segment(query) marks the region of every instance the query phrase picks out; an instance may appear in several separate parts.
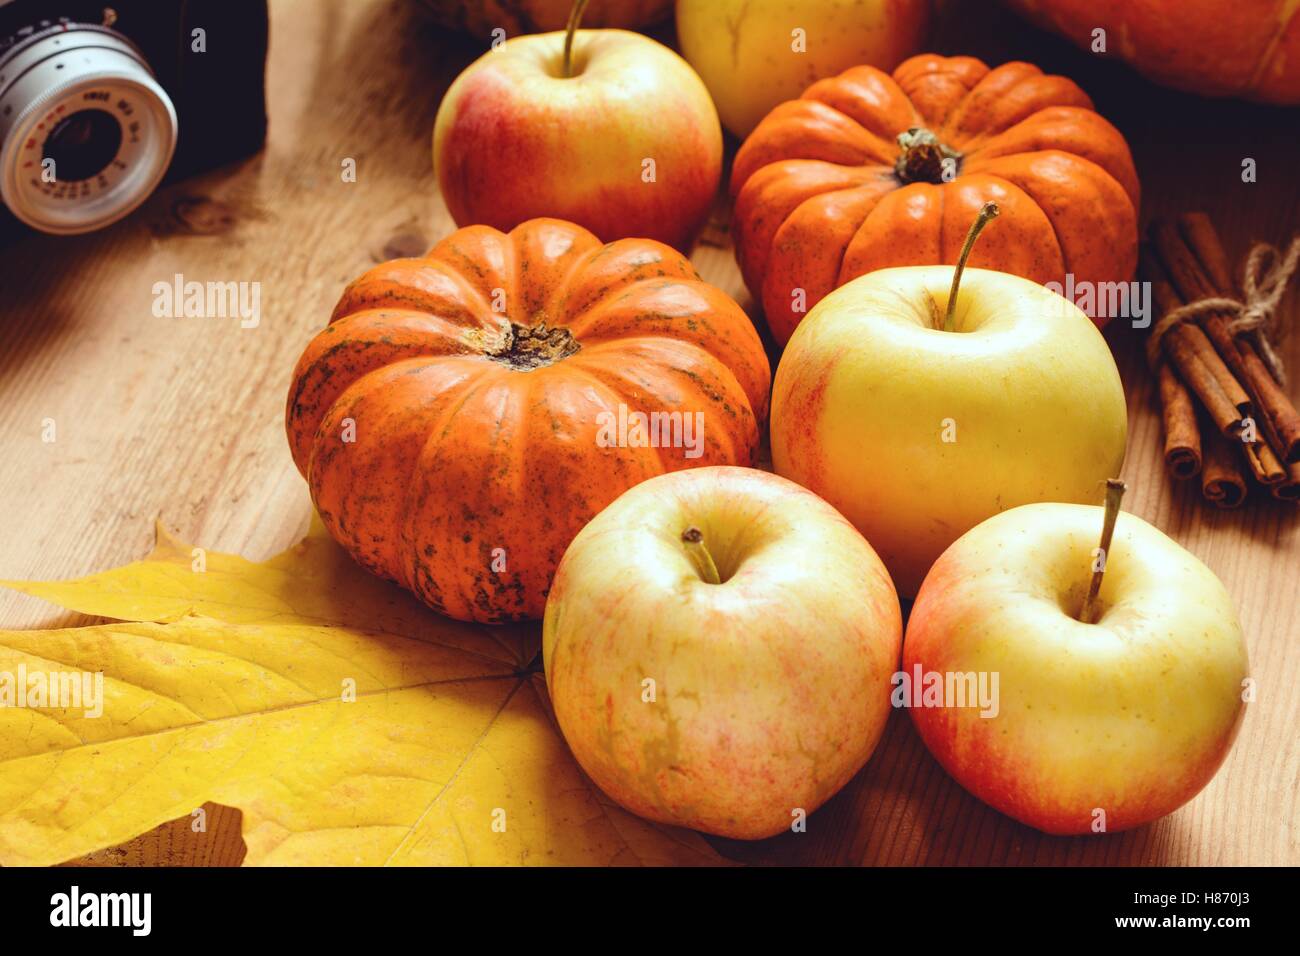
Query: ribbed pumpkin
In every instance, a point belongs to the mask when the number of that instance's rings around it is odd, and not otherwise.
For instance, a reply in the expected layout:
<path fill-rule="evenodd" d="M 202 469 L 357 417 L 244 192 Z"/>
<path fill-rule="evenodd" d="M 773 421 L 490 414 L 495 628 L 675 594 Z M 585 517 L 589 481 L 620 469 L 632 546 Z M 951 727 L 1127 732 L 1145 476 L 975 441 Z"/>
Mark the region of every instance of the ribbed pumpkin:
<path fill-rule="evenodd" d="M 997 201 L 1003 214 L 976 246 L 971 265 L 1013 273 L 1040 282 L 1097 282 L 1130 280 L 1136 265 L 1139 186 L 1129 149 L 1120 132 L 1094 111 L 1087 95 L 1073 82 L 1019 61 L 992 69 L 975 58 L 922 55 L 907 60 L 891 74 L 863 65 L 809 86 L 801 98 L 780 104 L 762 121 L 736 154 L 731 181 L 737 258 L 751 293 L 760 300 L 775 338 L 784 345 L 807 310 L 837 286 L 873 270 L 894 266 L 955 263 L 968 228 L 986 201 Z"/>
<path fill-rule="evenodd" d="M 1300 5 L 1291 0 L 1026 0 L 1004 0 L 1009 5 L 1042 26 L 1055 30 L 1082 48 L 1092 51 L 1098 39 L 1095 30 L 1105 30 L 1106 55 L 1120 58 L 1154 81 L 1177 88 L 1213 96 L 1235 96 L 1278 104 L 1300 104 Z"/>
<path fill-rule="evenodd" d="M 287 406 L 287 432 L 295 462 L 329 531 L 363 566 L 408 588 L 429 605 L 457 619 L 490 622 L 540 617 L 554 570 L 568 544 L 587 521 L 625 490 L 648 477 L 690 466 L 751 463 L 756 453 L 770 385 L 769 364 L 749 318 L 726 294 L 702 281 L 684 256 L 659 242 L 629 238 L 605 245 L 578 225 L 538 218 L 505 234 L 481 225 L 460 229 L 421 258 L 393 260 L 373 268 L 347 287 L 327 327 L 310 343 L 295 369 Z M 663 443 L 691 437 L 665 417 L 623 427 L 637 413 L 691 416 L 702 413 L 702 452 Z"/>

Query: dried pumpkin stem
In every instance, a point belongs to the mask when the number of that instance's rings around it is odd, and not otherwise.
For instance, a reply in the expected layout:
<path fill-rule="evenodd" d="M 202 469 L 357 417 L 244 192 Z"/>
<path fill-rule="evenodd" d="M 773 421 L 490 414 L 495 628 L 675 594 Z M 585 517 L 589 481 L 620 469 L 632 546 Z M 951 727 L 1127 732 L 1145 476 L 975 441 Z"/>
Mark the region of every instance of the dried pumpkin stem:
<path fill-rule="evenodd" d="M 1094 568 L 1088 591 L 1079 614 L 1079 620 L 1084 623 L 1092 623 L 1093 605 L 1099 593 L 1103 578 L 1122 498 L 1126 488 L 1126 483 L 1118 479 L 1108 479 L 1106 483 L 1106 492 L 1102 532 L 1099 547 L 1094 560 Z"/>
<path fill-rule="evenodd" d="M 563 58 L 563 77 L 568 78 L 572 77 L 572 49 L 575 35 L 582 17 L 588 4 L 589 0 L 576 0 L 571 10 L 566 30 Z"/>
<path fill-rule="evenodd" d="M 952 332 L 960 281 L 968 258 L 976 240 L 988 222 L 1000 215 L 1000 209 L 995 202 L 989 201 L 984 204 L 969 231 L 955 267 L 947 305 L 943 327 L 944 331 Z"/>
<path fill-rule="evenodd" d="M 699 528 L 693 526 L 688 528 L 682 533 L 681 538 L 686 550 L 702 580 L 709 584 L 721 584 L 721 579 L 715 563 L 703 540 L 703 535 Z"/>
<path fill-rule="evenodd" d="M 895 173 L 903 184 L 919 182 L 938 184 L 949 181 L 955 176 L 962 154 L 944 144 L 929 130 L 923 127 L 912 127 L 896 137 L 900 152 L 895 164 Z"/>
<path fill-rule="evenodd" d="M 543 320 L 537 326 L 527 326 L 516 323 L 510 323 L 510 332 L 496 349 L 485 353 L 488 357 L 518 371 L 525 371 L 554 364 L 567 358 L 581 349 L 581 344 L 566 327 L 549 328 Z"/>

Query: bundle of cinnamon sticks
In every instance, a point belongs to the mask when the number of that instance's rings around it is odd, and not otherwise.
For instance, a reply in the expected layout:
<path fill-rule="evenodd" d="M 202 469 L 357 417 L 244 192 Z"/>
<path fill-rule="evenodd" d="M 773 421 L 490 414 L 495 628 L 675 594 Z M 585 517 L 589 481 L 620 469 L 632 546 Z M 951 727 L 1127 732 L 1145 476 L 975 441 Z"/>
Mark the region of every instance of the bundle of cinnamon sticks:
<path fill-rule="evenodd" d="M 1158 377 L 1165 436 L 1165 461 L 1171 477 L 1188 479 L 1199 474 L 1204 497 L 1220 508 L 1234 508 L 1245 500 L 1251 480 L 1281 500 L 1300 501 L 1300 414 L 1280 383 L 1281 371 L 1258 331 L 1241 334 L 1231 328 L 1238 311 L 1224 305 L 1164 328 L 1150 356 Z M 1213 298 L 1240 299 L 1229 261 L 1214 226 L 1206 214 L 1192 211 L 1173 221 L 1155 221 L 1141 255 L 1141 278 L 1149 283 L 1159 317 L 1190 304 Z"/>

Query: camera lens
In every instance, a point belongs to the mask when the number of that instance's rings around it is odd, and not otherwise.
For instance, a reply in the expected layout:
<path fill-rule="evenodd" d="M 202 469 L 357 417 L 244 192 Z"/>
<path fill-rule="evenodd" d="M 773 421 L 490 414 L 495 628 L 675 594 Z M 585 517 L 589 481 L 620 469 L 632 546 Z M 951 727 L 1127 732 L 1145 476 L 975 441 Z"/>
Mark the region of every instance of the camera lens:
<path fill-rule="evenodd" d="M 125 37 L 106 27 L 63 22 L 31 33 L 0 55 L 0 198 L 17 217 L 38 230 L 59 234 L 87 232 L 108 225 L 132 211 L 153 191 L 167 170 L 175 147 L 177 128 L 175 109 L 137 49 Z"/>
<path fill-rule="evenodd" d="M 51 130 L 44 144 L 43 158 L 53 160 L 60 176 L 67 181 L 82 181 L 101 172 L 118 153 L 122 138 L 121 127 L 112 115 L 101 109 L 83 110 L 59 120 Z"/>

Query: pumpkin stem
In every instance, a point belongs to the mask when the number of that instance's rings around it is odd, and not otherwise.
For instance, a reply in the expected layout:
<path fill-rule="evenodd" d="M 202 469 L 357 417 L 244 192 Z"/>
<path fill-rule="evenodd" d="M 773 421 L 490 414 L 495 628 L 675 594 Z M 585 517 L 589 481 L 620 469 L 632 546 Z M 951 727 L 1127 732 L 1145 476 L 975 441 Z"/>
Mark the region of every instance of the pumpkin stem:
<path fill-rule="evenodd" d="M 984 204 L 969 231 L 955 267 L 942 331 L 953 331 L 953 324 L 960 281 L 968 258 L 976 240 L 987 223 L 1000 214 L 1000 209 L 995 202 L 989 201 Z"/>
<path fill-rule="evenodd" d="M 691 559 L 701 579 L 710 584 L 721 584 L 721 579 L 715 563 L 703 540 L 703 534 L 697 527 L 691 526 L 682 533 L 681 538 L 688 555 Z"/>
<path fill-rule="evenodd" d="M 1093 605 L 1101 586 L 1122 497 L 1126 489 L 1126 484 L 1121 480 L 1112 478 L 1106 480 L 1106 492 L 1102 532 L 1098 551 L 1094 553 L 1094 568 L 1088 591 L 1079 614 L 1079 620 L 1084 623 L 1092 623 Z"/>
<path fill-rule="evenodd" d="M 563 58 L 563 78 L 572 78 L 572 49 L 574 39 L 578 26 L 588 4 L 589 0 L 575 0 L 571 10 L 566 30 Z"/>
<path fill-rule="evenodd" d="M 952 176 L 945 177 L 945 160 L 960 161 L 962 155 L 944 144 L 928 129 L 916 127 L 899 134 L 897 140 L 901 151 L 895 165 L 896 176 L 904 183 L 923 182 L 937 184 L 951 180 Z"/>
<path fill-rule="evenodd" d="M 487 353 L 489 357 L 519 371 L 525 371 L 559 362 L 580 350 L 581 345 L 565 327 L 548 328 L 543 320 L 537 326 L 527 326 L 511 322 L 509 335 L 505 337 L 500 347 Z"/>

